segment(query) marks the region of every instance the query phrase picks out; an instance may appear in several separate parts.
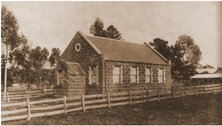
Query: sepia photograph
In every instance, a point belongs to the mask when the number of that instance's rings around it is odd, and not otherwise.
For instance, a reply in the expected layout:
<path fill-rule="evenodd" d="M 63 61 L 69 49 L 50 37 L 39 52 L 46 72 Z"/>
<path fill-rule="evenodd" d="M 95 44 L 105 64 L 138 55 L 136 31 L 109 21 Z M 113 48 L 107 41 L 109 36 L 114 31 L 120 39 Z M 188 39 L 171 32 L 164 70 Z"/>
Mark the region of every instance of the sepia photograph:
<path fill-rule="evenodd" d="M 1 125 L 222 125 L 222 1 L 1 1 Z"/>

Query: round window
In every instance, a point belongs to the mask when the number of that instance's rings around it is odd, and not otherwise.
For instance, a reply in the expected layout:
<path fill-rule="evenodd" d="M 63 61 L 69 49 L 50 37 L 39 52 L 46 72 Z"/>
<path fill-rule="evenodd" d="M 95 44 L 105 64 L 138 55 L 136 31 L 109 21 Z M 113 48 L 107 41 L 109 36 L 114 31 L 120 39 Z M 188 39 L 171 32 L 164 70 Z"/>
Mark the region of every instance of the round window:
<path fill-rule="evenodd" d="M 78 43 L 75 45 L 75 49 L 78 53 L 80 51 L 81 47 L 80 43 Z"/>

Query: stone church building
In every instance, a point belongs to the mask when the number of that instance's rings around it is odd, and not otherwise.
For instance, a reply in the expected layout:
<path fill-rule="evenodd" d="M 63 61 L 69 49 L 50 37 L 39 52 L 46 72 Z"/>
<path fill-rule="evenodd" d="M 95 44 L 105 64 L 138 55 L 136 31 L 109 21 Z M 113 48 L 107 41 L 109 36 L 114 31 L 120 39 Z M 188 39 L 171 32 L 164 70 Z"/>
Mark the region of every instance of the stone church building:
<path fill-rule="evenodd" d="M 91 36 L 84 35 L 82 32 L 78 31 L 73 38 L 60 57 L 66 62 L 73 63 L 78 63 L 82 70 L 84 71 L 85 75 L 84 86 L 83 84 L 85 94 L 92 94 L 112 92 L 118 92 L 132 90 L 148 89 L 157 88 L 168 88 L 170 91 L 171 83 L 171 65 L 169 61 L 164 57 L 160 54 L 147 43 L 139 44 L 123 41 L 107 38 Z"/>

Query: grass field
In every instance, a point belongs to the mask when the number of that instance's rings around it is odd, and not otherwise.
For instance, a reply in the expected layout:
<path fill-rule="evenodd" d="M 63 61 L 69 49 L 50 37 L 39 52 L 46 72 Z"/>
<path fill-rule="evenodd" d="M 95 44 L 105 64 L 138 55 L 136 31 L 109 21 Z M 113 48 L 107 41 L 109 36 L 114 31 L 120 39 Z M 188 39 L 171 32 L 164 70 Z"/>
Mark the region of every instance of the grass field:
<path fill-rule="evenodd" d="M 33 118 L 29 121 L 24 120 L 7 122 L 3 122 L 2 125 L 162 125 L 160 124 L 169 125 L 222 125 L 222 93 L 218 94 L 205 94 L 197 96 L 186 96 L 182 98 L 171 99 L 167 99 L 159 102 L 155 101 L 147 103 L 140 104 L 121 106 L 109 108 L 97 109 L 91 110 L 87 110 L 84 112 L 81 111 L 58 115 L 45 117 Z"/>

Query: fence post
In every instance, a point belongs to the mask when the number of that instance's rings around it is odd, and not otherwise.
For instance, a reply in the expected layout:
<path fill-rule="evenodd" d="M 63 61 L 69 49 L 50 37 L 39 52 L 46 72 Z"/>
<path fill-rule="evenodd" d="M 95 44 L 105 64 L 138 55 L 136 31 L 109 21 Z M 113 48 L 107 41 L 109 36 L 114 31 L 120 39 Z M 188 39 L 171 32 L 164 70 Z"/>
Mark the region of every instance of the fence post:
<path fill-rule="evenodd" d="M 84 94 L 82 94 L 82 99 L 83 111 L 85 111 L 85 107 L 84 98 Z"/>
<path fill-rule="evenodd" d="M 185 89 L 185 93 L 187 96 L 187 86 Z"/>
<path fill-rule="evenodd" d="M 157 91 L 158 97 L 158 101 L 160 101 L 160 97 L 159 90 Z"/>
<path fill-rule="evenodd" d="M 147 99 L 149 103 L 149 90 L 147 88 Z"/>
<path fill-rule="evenodd" d="M 108 103 L 108 107 L 111 108 L 110 101 L 110 96 L 108 92 L 107 93 L 107 97 Z"/>
<path fill-rule="evenodd" d="M 215 90 L 215 85 L 213 84 L 214 95 L 216 93 Z"/>
<path fill-rule="evenodd" d="M 48 94 L 46 89 L 44 89 L 45 91 L 45 95 L 47 95 Z"/>
<path fill-rule="evenodd" d="M 204 86 L 204 90 L 207 95 L 207 91 L 205 85 Z"/>
<path fill-rule="evenodd" d="M 45 87 L 45 85 L 43 89 L 44 95 L 44 96 L 48 94 L 47 93 Z"/>
<path fill-rule="evenodd" d="M 171 87 L 172 94 L 172 98 L 175 99 L 174 87 Z"/>
<path fill-rule="evenodd" d="M 131 91 L 129 91 L 130 101 L 130 105 L 132 105 L 132 96 Z"/>
<path fill-rule="evenodd" d="M 190 95 L 192 91 L 192 87 L 190 85 L 189 90 L 189 95 Z"/>
<path fill-rule="evenodd" d="M 28 116 L 27 120 L 28 122 L 31 118 L 31 113 L 30 106 L 30 102 L 28 92 L 26 89 L 27 101 L 28 112 Z"/>
<path fill-rule="evenodd" d="M 195 86 L 196 92 L 196 96 L 198 96 L 198 90 L 197 86 Z"/>
<path fill-rule="evenodd" d="M 9 93 L 7 90 L 7 101 L 10 102 Z"/>
<path fill-rule="evenodd" d="M 29 90 L 28 95 L 31 96 L 30 94 L 31 90 L 30 92 L 30 86 L 28 90 L 28 92 Z"/>
<path fill-rule="evenodd" d="M 66 115 L 67 113 L 66 104 L 67 100 L 66 102 L 66 96 L 64 96 L 64 109 Z"/>

